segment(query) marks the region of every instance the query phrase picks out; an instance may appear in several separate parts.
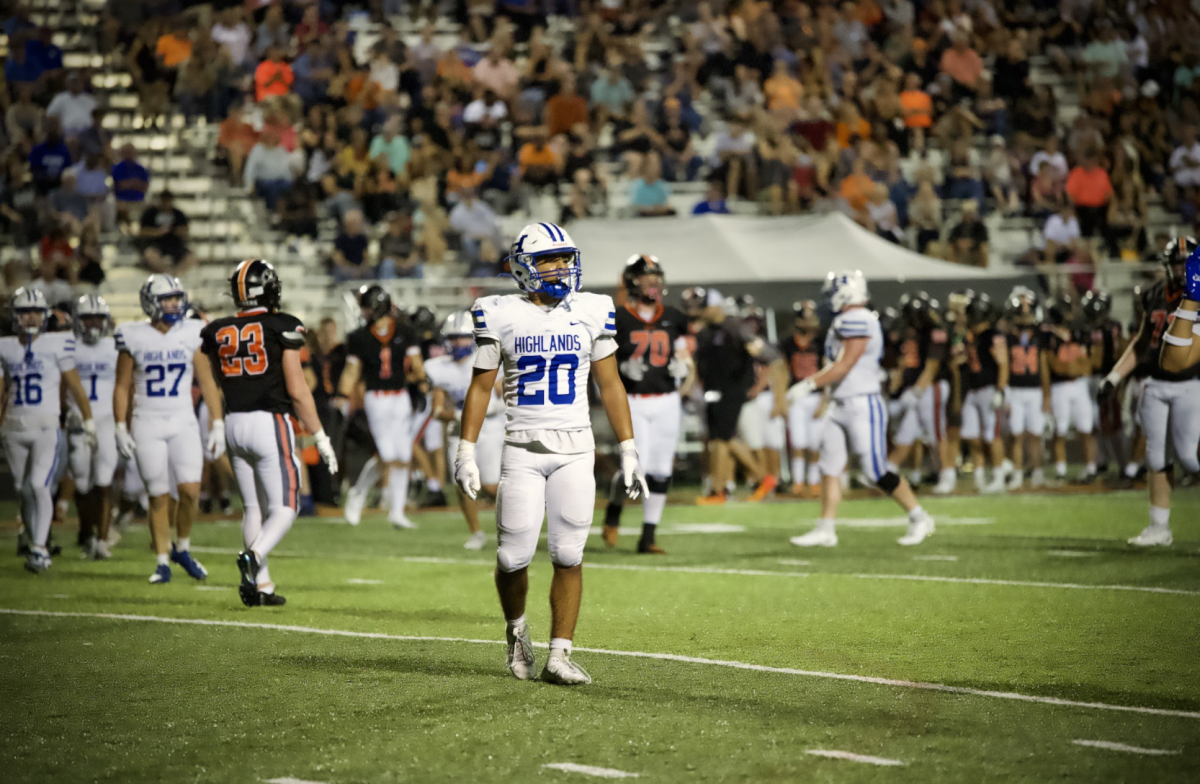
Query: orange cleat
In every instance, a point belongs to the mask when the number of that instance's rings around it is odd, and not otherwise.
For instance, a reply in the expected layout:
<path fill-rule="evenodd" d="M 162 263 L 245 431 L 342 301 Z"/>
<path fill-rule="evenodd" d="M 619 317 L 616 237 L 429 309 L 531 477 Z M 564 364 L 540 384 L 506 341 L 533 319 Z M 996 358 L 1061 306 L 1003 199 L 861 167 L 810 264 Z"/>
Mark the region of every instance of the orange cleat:
<path fill-rule="evenodd" d="M 771 492 L 778 486 L 778 480 L 772 475 L 767 475 L 760 483 L 751 495 L 748 500 L 752 502 L 760 502 Z"/>
<path fill-rule="evenodd" d="M 612 548 L 616 547 L 618 539 L 619 527 L 617 526 L 604 525 L 602 534 L 603 540 L 608 548 Z"/>
<path fill-rule="evenodd" d="M 640 554 L 667 555 L 666 552 L 656 544 L 643 545 L 639 544 L 637 551 Z"/>
<path fill-rule="evenodd" d="M 808 498 L 808 490 L 806 485 L 797 483 L 793 483 L 788 491 L 790 495 L 797 498 Z"/>
<path fill-rule="evenodd" d="M 725 493 L 715 493 L 705 496 L 698 496 L 696 499 L 696 505 L 704 506 L 715 505 L 722 505 L 726 503 L 727 498 Z"/>

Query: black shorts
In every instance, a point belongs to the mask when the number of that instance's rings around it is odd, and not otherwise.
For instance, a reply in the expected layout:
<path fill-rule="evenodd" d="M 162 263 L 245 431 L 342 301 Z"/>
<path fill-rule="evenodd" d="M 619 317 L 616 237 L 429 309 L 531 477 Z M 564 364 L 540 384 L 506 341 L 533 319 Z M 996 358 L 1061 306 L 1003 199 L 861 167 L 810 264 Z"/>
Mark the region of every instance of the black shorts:
<path fill-rule="evenodd" d="M 738 423 L 742 408 L 747 400 L 746 391 L 741 389 L 722 391 L 720 401 L 706 403 L 706 420 L 710 439 L 725 441 L 732 440 L 736 434 Z"/>

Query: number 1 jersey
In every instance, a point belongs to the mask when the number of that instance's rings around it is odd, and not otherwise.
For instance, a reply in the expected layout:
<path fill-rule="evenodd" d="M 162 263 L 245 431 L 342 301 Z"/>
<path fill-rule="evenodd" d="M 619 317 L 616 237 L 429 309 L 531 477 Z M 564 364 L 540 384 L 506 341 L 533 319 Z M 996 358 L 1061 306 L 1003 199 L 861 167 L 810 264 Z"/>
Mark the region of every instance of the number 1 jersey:
<path fill-rule="evenodd" d="M 120 326 L 113 335 L 119 352 L 128 354 L 134 359 L 134 412 L 168 415 L 186 415 L 194 418 L 192 391 L 194 354 L 201 344 L 200 332 L 204 325 L 200 320 L 182 319 L 163 334 L 148 321 L 131 322 Z"/>
<path fill-rule="evenodd" d="M 591 363 L 612 355 L 617 349 L 614 305 L 610 296 L 590 293 L 572 293 L 548 310 L 523 295 L 508 295 L 480 298 L 472 307 L 475 339 L 480 346 L 474 367 L 492 370 L 502 363 L 504 368 L 504 395 L 507 408 L 508 442 L 539 441 L 556 453 L 594 448 L 588 404 L 588 382 Z M 588 435 L 558 447 L 545 442 L 545 431 L 578 431 Z M 499 356 L 486 344 L 499 345 Z"/>
<path fill-rule="evenodd" d="M 115 386 L 116 368 L 118 353 L 113 336 L 103 337 L 94 344 L 89 344 L 81 340 L 76 343 L 75 364 L 84 390 L 88 397 L 93 417 L 97 419 L 113 417 L 113 394 Z M 67 401 L 70 408 L 77 411 L 78 407 L 73 397 L 67 395 Z"/>
<path fill-rule="evenodd" d="M 203 351 L 211 361 L 215 377 L 224 394 L 226 412 L 230 413 L 260 411 L 272 413 L 292 414 L 293 405 L 287 389 L 282 362 L 285 349 L 299 350 L 305 346 L 304 327 L 298 318 L 286 313 L 269 313 L 261 308 L 218 319 L 205 326 L 201 333 Z"/>

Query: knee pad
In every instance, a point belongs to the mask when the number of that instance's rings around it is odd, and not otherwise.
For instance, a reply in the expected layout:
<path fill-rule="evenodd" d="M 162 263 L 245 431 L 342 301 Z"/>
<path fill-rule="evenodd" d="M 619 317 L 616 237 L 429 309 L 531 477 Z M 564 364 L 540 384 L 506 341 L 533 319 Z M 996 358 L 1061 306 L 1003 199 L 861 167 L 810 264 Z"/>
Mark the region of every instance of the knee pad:
<path fill-rule="evenodd" d="M 560 567 L 569 568 L 581 564 L 584 550 L 584 541 L 577 542 L 563 542 L 549 547 L 549 553 L 553 564 Z"/>
<path fill-rule="evenodd" d="M 671 476 L 664 477 L 646 476 L 648 488 L 650 493 L 667 494 L 671 481 Z"/>
<path fill-rule="evenodd" d="M 900 482 L 900 477 L 892 471 L 888 471 L 877 480 L 877 487 L 890 496 L 896 489 Z"/>
<path fill-rule="evenodd" d="M 500 571 L 511 573 L 528 567 L 532 560 L 533 552 L 523 553 L 510 542 L 500 544 L 497 550 L 497 566 Z M 550 554 L 554 559 L 554 552 Z"/>

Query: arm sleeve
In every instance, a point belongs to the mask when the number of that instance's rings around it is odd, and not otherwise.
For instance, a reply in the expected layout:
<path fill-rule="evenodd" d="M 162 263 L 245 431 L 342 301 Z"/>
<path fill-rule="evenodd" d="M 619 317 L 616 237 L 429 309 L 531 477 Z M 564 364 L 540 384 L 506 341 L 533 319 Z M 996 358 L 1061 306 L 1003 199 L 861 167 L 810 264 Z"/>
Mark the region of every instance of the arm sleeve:
<path fill-rule="evenodd" d="M 593 338 L 591 357 L 592 362 L 601 360 L 615 353 L 618 347 L 616 341 L 615 308 L 611 297 L 603 296 L 597 307 L 597 316 L 599 329 Z"/>
<path fill-rule="evenodd" d="M 285 349 L 300 350 L 306 346 L 305 333 L 305 328 L 298 318 L 291 317 L 284 320 L 280 327 L 280 341 Z"/>
<path fill-rule="evenodd" d="M 473 331 L 476 343 L 482 347 L 482 341 L 489 340 L 498 344 L 500 339 L 498 334 L 489 322 L 494 322 L 494 314 L 489 312 L 489 308 L 485 306 L 483 299 L 479 299 L 472 305 L 471 312 L 473 323 Z"/>
<path fill-rule="evenodd" d="M 133 354 L 128 346 L 122 328 L 118 327 L 114 333 L 114 338 L 115 346 L 119 353 Z"/>
<path fill-rule="evenodd" d="M 58 356 L 58 365 L 60 372 L 67 372 L 76 368 L 75 355 L 76 343 L 75 338 L 72 336 L 66 338 L 63 343 L 62 349 Z"/>
<path fill-rule="evenodd" d="M 477 349 L 473 365 L 476 370 L 494 370 L 500 367 L 502 356 L 501 348 L 499 342 L 490 338 L 480 338 L 476 337 Z"/>

